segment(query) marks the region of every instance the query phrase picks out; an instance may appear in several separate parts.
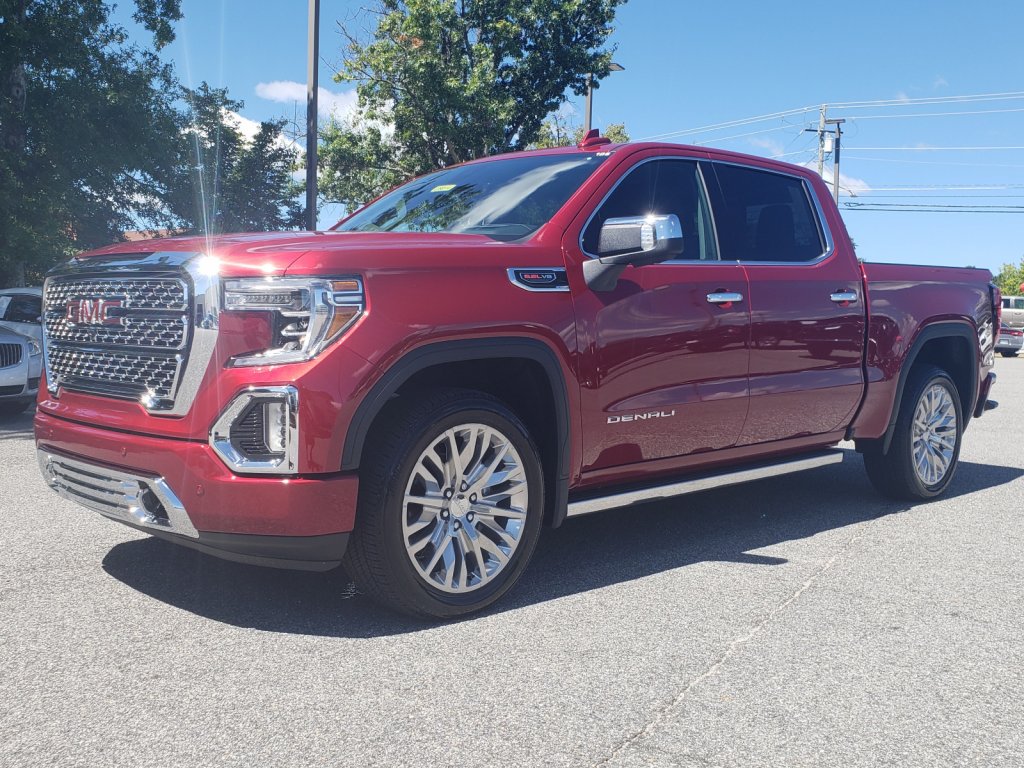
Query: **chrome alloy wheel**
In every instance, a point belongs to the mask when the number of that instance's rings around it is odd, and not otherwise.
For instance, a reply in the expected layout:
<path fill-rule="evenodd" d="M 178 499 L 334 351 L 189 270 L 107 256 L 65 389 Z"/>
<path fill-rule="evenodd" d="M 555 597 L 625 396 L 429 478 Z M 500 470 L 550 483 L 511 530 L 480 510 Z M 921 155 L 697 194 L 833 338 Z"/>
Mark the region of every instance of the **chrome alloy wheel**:
<path fill-rule="evenodd" d="M 448 593 L 462 594 L 476 590 L 493 580 L 509 563 L 520 542 L 528 512 L 528 484 L 521 457 L 509 439 L 495 428 L 477 423 L 458 425 L 437 436 L 416 461 L 406 487 L 403 503 L 403 534 L 406 551 L 419 576 L 430 586 Z"/>
<path fill-rule="evenodd" d="M 912 445 L 915 471 L 919 479 L 927 486 L 935 486 L 944 479 L 953 462 L 956 446 L 958 425 L 955 405 L 947 388 L 939 384 L 932 384 L 920 398 L 914 416 L 912 431 Z"/>

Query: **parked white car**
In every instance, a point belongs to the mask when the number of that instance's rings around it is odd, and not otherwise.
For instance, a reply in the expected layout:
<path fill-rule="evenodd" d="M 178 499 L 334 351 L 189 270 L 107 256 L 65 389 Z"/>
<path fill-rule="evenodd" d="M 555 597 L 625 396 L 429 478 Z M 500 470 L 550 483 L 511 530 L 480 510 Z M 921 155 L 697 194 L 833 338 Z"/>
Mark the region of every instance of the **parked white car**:
<path fill-rule="evenodd" d="M 0 328 L 6 328 L 20 334 L 32 337 L 41 344 L 42 340 L 42 289 L 34 287 L 0 289 Z"/>
<path fill-rule="evenodd" d="M 0 418 L 20 413 L 35 401 L 40 382 L 42 363 L 42 345 L 32 337 L 10 331 L 5 328 L 0 328 Z"/>

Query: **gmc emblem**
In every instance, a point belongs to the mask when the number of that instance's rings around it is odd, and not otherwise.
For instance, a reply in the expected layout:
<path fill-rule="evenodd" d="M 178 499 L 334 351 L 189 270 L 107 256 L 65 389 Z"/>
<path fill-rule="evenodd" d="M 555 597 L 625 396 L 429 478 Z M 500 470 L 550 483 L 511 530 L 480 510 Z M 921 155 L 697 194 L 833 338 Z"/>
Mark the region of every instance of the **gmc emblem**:
<path fill-rule="evenodd" d="M 69 325 L 120 326 L 125 325 L 125 319 L 121 311 L 124 307 L 124 298 L 107 299 L 101 298 L 76 298 L 68 300 L 66 318 Z"/>

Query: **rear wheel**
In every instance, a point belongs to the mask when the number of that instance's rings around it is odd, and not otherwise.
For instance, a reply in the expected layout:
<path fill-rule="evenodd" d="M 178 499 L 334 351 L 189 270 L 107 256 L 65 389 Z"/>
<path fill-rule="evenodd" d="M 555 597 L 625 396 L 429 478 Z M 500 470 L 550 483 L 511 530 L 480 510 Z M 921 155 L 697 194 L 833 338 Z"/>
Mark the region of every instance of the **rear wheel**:
<path fill-rule="evenodd" d="M 923 366 L 912 371 L 901 404 L 889 450 L 882 452 L 880 442 L 866 447 L 863 453 L 869 479 L 879 492 L 893 498 L 919 500 L 937 497 L 945 491 L 952 479 L 958 464 L 963 428 L 963 420 L 960 398 L 955 384 L 946 372 L 934 366 Z"/>
<path fill-rule="evenodd" d="M 499 399 L 471 390 L 443 389 L 395 406 L 363 457 L 357 523 L 345 556 L 345 565 L 358 586 L 372 598 L 406 614 L 445 619 L 481 610 L 499 599 L 519 578 L 534 551 L 540 533 L 543 514 L 543 477 L 538 451 L 522 422 Z"/>

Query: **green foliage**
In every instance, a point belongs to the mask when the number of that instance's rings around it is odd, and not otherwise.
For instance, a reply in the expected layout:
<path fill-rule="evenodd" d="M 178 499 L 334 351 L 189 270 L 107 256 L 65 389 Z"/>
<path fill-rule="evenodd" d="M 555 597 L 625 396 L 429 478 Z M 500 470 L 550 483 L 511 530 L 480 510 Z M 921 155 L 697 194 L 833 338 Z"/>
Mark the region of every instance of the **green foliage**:
<path fill-rule="evenodd" d="M 1000 272 L 995 276 L 994 281 L 1004 295 L 1011 295 L 1016 296 L 1024 294 L 1022 287 L 1024 284 L 1024 257 L 1018 265 L 1004 264 Z"/>
<path fill-rule="evenodd" d="M 239 121 L 231 115 L 242 108 L 241 102 L 230 99 L 225 89 L 212 89 L 205 82 L 195 91 L 185 90 L 186 109 L 182 112 L 176 159 L 165 178 L 164 200 L 170 225 L 176 231 L 215 234 L 226 232 L 277 230 L 301 225 L 302 212 L 297 198 L 302 188 L 291 179 L 291 172 L 295 169 L 298 150 L 283 138 L 284 121 L 262 122 L 250 141 L 240 132 Z"/>
<path fill-rule="evenodd" d="M 612 51 L 605 47 L 616 9 L 626 0 L 380 0 L 373 13 L 377 24 L 368 42 L 349 35 L 339 79 L 357 82 L 361 115 L 354 122 L 331 125 L 323 135 L 322 164 L 325 171 L 324 196 L 349 206 L 365 202 L 399 181 L 438 168 L 497 153 L 527 148 L 537 141 L 544 119 L 566 100 L 566 92 L 585 93 L 588 72 L 598 81 L 608 74 Z"/>
<path fill-rule="evenodd" d="M 533 144 L 533 148 L 541 149 L 575 145 L 581 142 L 584 136 L 584 129 L 582 125 L 572 125 L 567 118 L 555 114 L 543 123 L 537 139 Z M 631 139 L 623 123 L 615 123 L 609 125 L 601 130 L 602 135 L 608 138 L 614 143 L 628 143 Z"/>
<path fill-rule="evenodd" d="M 174 88 L 173 72 L 151 52 L 126 43 L 126 32 L 109 21 L 110 5 L 99 0 L 50 0 L 43 2 L 0 0 L 0 134 L 3 150 L 0 156 L 0 285 L 25 279 L 35 282 L 51 263 L 79 248 L 111 241 L 132 224 L 137 208 L 148 214 L 153 181 L 168 161 L 169 139 L 177 131 L 176 116 L 164 94 Z M 138 4 L 138 19 L 155 33 L 158 46 L 172 38 L 170 23 L 180 16 L 178 0 L 151 0 Z"/>
<path fill-rule="evenodd" d="M 101 0 L 0 0 L 0 191 L 0 285 L 38 283 L 47 268 L 78 251 L 120 240 L 127 229 L 169 228 L 179 231 L 259 230 L 291 226 L 297 222 L 296 186 L 290 178 L 297 153 L 280 140 L 281 122 L 262 123 L 251 142 L 243 137 L 227 112 L 242 106 L 204 85 L 193 92 L 182 89 L 173 70 L 152 51 L 128 43 L 126 31 L 110 21 L 112 3 Z M 181 18 L 179 0 L 136 0 L 134 19 L 151 32 L 157 50 L 173 39 L 173 23 Z"/>

